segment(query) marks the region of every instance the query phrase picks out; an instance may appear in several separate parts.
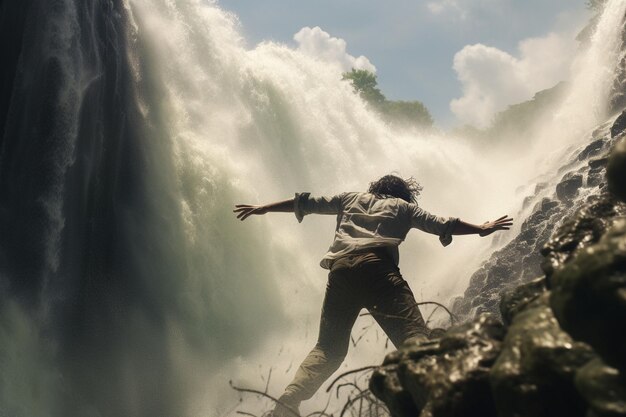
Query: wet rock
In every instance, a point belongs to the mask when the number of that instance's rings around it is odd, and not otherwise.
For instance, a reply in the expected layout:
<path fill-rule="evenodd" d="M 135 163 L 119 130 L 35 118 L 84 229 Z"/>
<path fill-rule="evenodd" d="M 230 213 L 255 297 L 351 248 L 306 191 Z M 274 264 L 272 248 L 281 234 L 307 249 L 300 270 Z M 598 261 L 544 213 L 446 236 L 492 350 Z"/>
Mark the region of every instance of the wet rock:
<path fill-rule="evenodd" d="M 598 139 L 592 142 L 579 153 L 577 159 L 581 161 L 588 159 L 591 157 L 599 154 L 605 146 L 606 142 L 604 139 Z"/>
<path fill-rule="evenodd" d="M 612 368 L 603 363 L 598 357 L 588 363 L 577 371 L 575 379 L 575 384 L 579 392 L 589 405 L 594 412 L 596 416 L 609 417 L 626 416 L 626 381 L 615 368 Z"/>
<path fill-rule="evenodd" d="M 588 175 L 586 183 L 587 187 L 598 187 L 603 183 L 605 179 L 603 173 L 601 172 L 594 171 L 590 171 Z"/>
<path fill-rule="evenodd" d="M 398 376 L 398 365 L 394 364 L 377 368 L 374 372 L 369 383 L 370 389 L 374 395 L 384 402 L 393 417 L 413 417 L 419 415 L 419 411 L 417 407 L 414 403 L 410 394 L 400 383 Z"/>
<path fill-rule="evenodd" d="M 459 416 L 496 416 L 489 380 L 489 371 L 498 355 L 504 332 L 502 324 L 491 315 L 482 315 L 472 321 L 450 329 L 438 340 L 419 343 L 402 347 L 398 352 L 388 356 L 384 366 L 375 371 L 370 381 L 370 388 L 377 397 L 389 404 L 393 417 L 426 416 L 436 417 Z M 406 404 L 407 393 L 411 398 L 414 408 Z"/>
<path fill-rule="evenodd" d="M 612 193 L 623 201 L 626 201 L 626 137 L 618 142 L 612 151 L 607 168 L 607 179 L 610 192 Z"/>
<path fill-rule="evenodd" d="M 468 287 L 463 297 L 455 300 L 452 311 L 461 318 L 471 317 L 478 312 L 485 311 L 499 315 L 499 299 L 502 292 L 545 274 L 549 276 L 571 258 L 575 251 L 598 241 L 610 219 L 626 213 L 622 204 L 608 192 L 606 184 L 606 168 L 609 158 L 604 154 L 613 142 L 608 134 L 612 122 L 607 122 L 595 130 L 588 146 L 581 150 L 571 149 L 573 158 L 559 170 L 564 180 L 572 183 L 561 183 L 551 196 L 547 191 L 549 184 L 542 182 L 537 184 L 534 194 L 524 199 L 524 208 L 532 207 L 531 212 L 521 226 L 520 233 L 503 248 L 495 252 L 470 278 Z M 622 184 L 626 176 L 623 172 L 614 175 L 616 184 Z M 591 158 L 587 164 L 580 164 L 579 157 Z M 537 201 L 539 192 L 544 197 L 541 201 Z"/>
<path fill-rule="evenodd" d="M 612 139 L 613 138 L 617 136 L 623 132 L 626 128 L 626 111 L 623 111 L 613 124 L 610 130 L 611 134 Z"/>
<path fill-rule="evenodd" d="M 556 193 L 558 198 L 562 201 L 570 200 L 575 197 L 578 192 L 579 188 L 583 185 L 583 177 L 581 174 L 577 174 L 567 173 L 563 178 L 556 188 Z"/>
<path fill-rule="evenodd" d="M 510 325 L 514 316 L 519 312 L 527 307 L 529 303 L 535 300 L 545 293 L 546 289 L 546 283 L 545 278 L 541 277 L 527 283 L 519 286 L 513 290 L 505 292 L 502 297 L 500 305 L 500 311 L 505 325 Z"/>
<path fill-rule="evenodd" d="M 541 203 L 541 207 L 540 208 L 541 212 L 545 214 L 558 207 L 560 204 L 558 201 L 552 200 L 549 198 L 544 198 Z"/>
<path fill-rule="evenodd" d="M 574 384 L 574 378 L 576 370 L 593 358 L 593 351 L 586 344 L 574 342 L 568 334 L 561 330 L 549 306 L 549 293 L 542 291 L 540 281 L 536 281 L 521 291 L 523 295 L 521 309 L 513 308 L 514 314 L 502 347 L 502 351 L 491 371 L 490 378 L 499 417 L 566 417 L 585 416 L 586 408 L 584 400 L 578 393 Z"/>
<path fill-rule="evenodd" d="M 523 222 L 518 236 L 500 251 L 496 251 L 490 259 L 477 271 L 473 274 L 463 298 L 456 300 L 452 311 L 461 316 L 471 315 L 481 311 L 499 315 L 499 305 L 502 292 L 519 284 L 531 280 L 543 274 L 539 265 L 541 260 L 540 249 L 548 240 L 553 230 L 552 224 L 560 218 L 560 214 L 565 207 L 558 201 L 547 197 L 535 204 L 531 215 Z"/>
<path fill-rule="evenodd" d="M 570 260 L 575 251 L 596 243 L 604 233 L 615 217 L 626 215 L 626 205 L 618 201 L 611 195 L 607 193 L 590 196 L 580 208 L 571 216 L 565 219 L 561 225 L 542 249 L 541 254 L 545 257 L 540 266 L 548 277 Z"/>
<path fill-rule="evenodd" d="M 601 158 L 593 159 L 588 162 L 588 164 L 591 170 L 598 170 L 603 168 L 606 167 L 609 158 L 607 157 L 603 157 Z"/>
<path fill-rule="evenodd" d="M 626 316 L 626 219 L 619 219 L 607 232 L 597 244 L 591 245 L 578 253 L 576 257 L 553 275 L 552 280 L 551 306 L 562 328 L 576 339 L 588 343 L 603 359 L 608 364 L 617 368 L 622 372 L 626 372 L 626 334 L 625 330 Z"/>

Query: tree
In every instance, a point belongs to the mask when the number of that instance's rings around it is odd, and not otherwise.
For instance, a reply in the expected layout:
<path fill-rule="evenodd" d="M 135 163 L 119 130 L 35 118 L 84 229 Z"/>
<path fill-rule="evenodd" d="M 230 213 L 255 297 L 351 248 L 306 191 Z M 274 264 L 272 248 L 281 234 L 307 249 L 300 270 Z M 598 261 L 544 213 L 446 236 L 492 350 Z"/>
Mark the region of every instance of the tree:
<path fill-rule="evenodd" d="M 358 69 L 354 69 L 343 74 L 342 80 L 349 80 L 353 86 L 354 92 L 359 94 L 363 100 L 370 104 L 375 109 L 390 123 L 405 126 L 432 127 L 433 123 L 433 119 L 425 105 L 418 101 L 395 101 L 387 100 L 385 96 L 380 90 L 377 85 L 377 78 L 375 74 L 366 70 Z"/>
<path fill-rule="evenodd" d="M 371 104 L 380 104 L 387 100 L 385 97 L 377 87 L 377 78 L 375 74 L 367 70 L 353 68 L 351 71 L 343 74 L 342 80 L 350 80 L 355 92 L 359 94 L 365 101 Z"/>
<path fill-rule="evenodd" d="M 385 101 L 382 106 L 382 111 L 392 123 L 403 125 L 433 126 L 433 121 L 432 117 L 424 104 L 418 101 Z"/>

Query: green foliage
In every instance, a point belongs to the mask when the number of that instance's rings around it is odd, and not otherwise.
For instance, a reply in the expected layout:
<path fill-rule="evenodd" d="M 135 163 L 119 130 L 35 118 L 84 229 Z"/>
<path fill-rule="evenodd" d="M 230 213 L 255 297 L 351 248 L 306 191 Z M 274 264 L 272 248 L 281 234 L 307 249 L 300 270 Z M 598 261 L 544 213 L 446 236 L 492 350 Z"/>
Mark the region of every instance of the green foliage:
<path fill-rule="evenodd" d="M 406 125 L 433 126 L 433 121 L 432 116 L 424 104 L 418 101 L 385 101 L 382 105 L 382 113 L 392 122 L 397 124 Z"/>
<path fill-rule="evenodd" d="M 389 122 L 393 124 L 407 126 L 428 127 L 432 127 L 433 123 L 432 116 L 424 104 L 418 101 L 392 101 L 387 99 L 377 86 L 377 78 L 375 74 L 366 70 L 353 69 L 343 74 L 342 79 L 350 81 L 356 93 L 360 95 L 362 99 L 371 105 Z"/>
<path fill-rule="evenodd" d="M 342 80 L 350 80 L 353 86 L 355 92 L 359 94 L 365 101 L 371 104 L 379 104 L 385 102 L 386 98 L 377 87 L 377 78 L 375 74 L 369 71 L 356 69 L 353 68 L 351 71 L 343 74 Z"/>

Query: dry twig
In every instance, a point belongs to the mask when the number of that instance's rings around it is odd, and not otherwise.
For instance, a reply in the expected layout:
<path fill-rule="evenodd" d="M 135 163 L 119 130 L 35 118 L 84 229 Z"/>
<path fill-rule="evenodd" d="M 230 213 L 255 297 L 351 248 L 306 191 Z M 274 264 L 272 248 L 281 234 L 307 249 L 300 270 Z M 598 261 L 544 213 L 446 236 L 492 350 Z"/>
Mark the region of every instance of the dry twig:
<path fill-rule="evenodd" d="M 264 392 L 252 389 L 246 388 L 241 388 L 233 385 L 232 381 L 229 381 L 230 387 L 239 392 L 245 392 L 255 394 L 269 399 L 273 401 L 277 404 L 279 404 L 286 408 L 294 417 L 300 417 L 299 414 L 288 405 L 268 394 Z"/>
<path fill-rule="evenodd" d="M 348 371 L 340 375 L 333 380 L 326 390 L 326 392 L 330 392 L 330 391 L 335 384 L 337 382 L 342 378 L 343 378 L 348 375 L 364 371 L 373 369 L 379 367 L 376 365 L 372 365 L 374 366 L 368 366 Z"/>

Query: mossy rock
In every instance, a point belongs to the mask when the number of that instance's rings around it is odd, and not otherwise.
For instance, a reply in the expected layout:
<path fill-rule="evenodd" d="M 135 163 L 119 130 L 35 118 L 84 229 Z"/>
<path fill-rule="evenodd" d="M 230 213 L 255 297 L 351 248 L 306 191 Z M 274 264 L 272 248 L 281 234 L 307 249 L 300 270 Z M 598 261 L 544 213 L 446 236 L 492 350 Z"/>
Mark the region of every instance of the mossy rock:
<path fill-rule="evenodd" d="M 596 358 L 577 371 L 575 381 L 577 389 L 585 399 L 596 416 L 605 417 L 611 417 L 626 416 L 626 380 L 617 369 L 607 366 L 601 359 Z"/>
<path fill-rule="evenodd" d="M 490 380 L 499 417 L 585 417 L 587 407 L 583 399 L 578 393 L 574 384 L 575 371 L 594 357 L 592 350 L 585 344 L 576 342 L 560 328 L 549 306 L 549 292 L 543 292 L 534 296 L 534 300 L 520 304 L 522 308 L 513 317 L 502 346 L 502 351 L 490 372 Z M 528 288 L 533 290 L 521 292 L 530 294 L 540 291 L 540 287 L 538 283 Z"/>
<path fill-rule="evenodd" d="M 489 383 L 489 371 L 499 353 L 504 331 L 501 322 L 490 315 L 481 315 L 472 321 L 448 330 L 440 339 L 405 345 L 385 359 L 385 365 L 375 371 L 370 381 L 370 389 L 379 398 L 387 404 L 393 417 L 459 417 L 468 416 L 495 417 L 496 413 Z"/>
<path fill-rule="evenodd" d="M 607 176 L 609 191 L 623 201 L 626 201 L 626 137 L 622 137 L 622 139 L 617 143 L 612 151 L 607 168 Z"/>
<path fill-rule="evenodd" d="M 622 373 L 626 372 L 626 219 L 620 219 L 609 229 L 599 242 L 584 249 L 552 277 L 552 290 L 550 302 L 555 315 L 563 329 L 576 339 L 588 343 L 604 359 L 606 363 L 619 369 Z"/>

